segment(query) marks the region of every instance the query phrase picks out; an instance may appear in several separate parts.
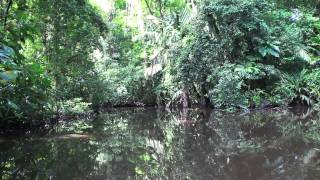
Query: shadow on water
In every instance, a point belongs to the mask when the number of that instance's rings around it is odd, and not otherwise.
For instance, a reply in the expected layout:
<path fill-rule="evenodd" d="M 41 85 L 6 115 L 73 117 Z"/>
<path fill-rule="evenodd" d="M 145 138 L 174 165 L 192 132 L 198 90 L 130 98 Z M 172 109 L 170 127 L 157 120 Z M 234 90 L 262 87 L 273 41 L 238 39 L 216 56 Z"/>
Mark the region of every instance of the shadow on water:
<path fill-rule="evenodd" d="M 299 111 L 295 109 L 284 111 L 261 111 L 244 114 L 238 113 L 226 113 L 203 109 L 194 109 L 170 112 L 154 109 L 132 108 L 105 112 L 95 119 L 83 119 L 61 122 L 52 131 L 45 135 L 32 134 L 27 137 L 11 138 L 1 138 L 0 143 L 0 179 L 57 179 L 61 180 L 80 179 L 162 179 L 259 180 L 320 180 L 320 114 L 310 111 Z"/>

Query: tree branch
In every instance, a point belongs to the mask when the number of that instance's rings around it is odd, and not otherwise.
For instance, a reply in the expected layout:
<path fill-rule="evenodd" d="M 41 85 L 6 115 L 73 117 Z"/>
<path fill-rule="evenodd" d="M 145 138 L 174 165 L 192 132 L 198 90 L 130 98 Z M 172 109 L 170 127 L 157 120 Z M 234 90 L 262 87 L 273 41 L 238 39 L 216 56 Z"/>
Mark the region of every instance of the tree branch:
<path fill-rule="evenodd" d="M 154 15 L 154 13 L 151 9 L 150 4 L 149 5 L 148 0 L 145 0 L 146 5 L 150 14 L 153 15 Z"/>
<path fill-rule="evenodd" d="M 163 19 L 164 16 L 163 15 L 162 8 L 162 4 L 161 0 L 158 0 L 159 8 L 159 12 L 162 19 Z"/>
<path fill-rule="evenodd" d="M 4 27 L 6 27 L 7 20 L 10 8 L 11 8 L 13 1 L 14 0 L 9 0 L 5 13 L 4 18 Z"/>

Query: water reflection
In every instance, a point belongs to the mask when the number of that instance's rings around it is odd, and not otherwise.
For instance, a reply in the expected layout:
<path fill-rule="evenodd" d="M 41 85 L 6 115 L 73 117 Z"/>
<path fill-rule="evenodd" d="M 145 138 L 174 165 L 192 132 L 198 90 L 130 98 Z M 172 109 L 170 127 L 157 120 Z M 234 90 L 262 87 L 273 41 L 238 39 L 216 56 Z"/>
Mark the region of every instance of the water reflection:
<path fill-rule="evenodd" d="M 176 179 L 251 180 L 293 180 L 320 180 L 320 152 L 319 148 L 320 140 L 320 118 L 316 112 L 298 113 L 290 111 L 262 111 L 245 114 L 237 113 L 231 114 L 201 109 L 168 112 L 154 109 L 123 109 L 103 113 L 95 119 L 63 122 L 58 125 L 50 132 L 44 136 L 32 134 L 28 137 L 9 139 L 3 137 L 0 146 L 0 167 L 1 179 L 93 179 Z"/>

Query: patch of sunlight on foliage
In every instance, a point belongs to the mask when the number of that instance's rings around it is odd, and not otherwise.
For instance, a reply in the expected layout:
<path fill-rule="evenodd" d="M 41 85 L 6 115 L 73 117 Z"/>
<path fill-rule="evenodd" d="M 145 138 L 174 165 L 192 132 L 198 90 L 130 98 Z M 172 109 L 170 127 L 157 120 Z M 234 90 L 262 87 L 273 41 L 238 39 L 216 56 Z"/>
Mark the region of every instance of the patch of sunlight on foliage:
<path fill-rule="evenodd" d="M 114 1 L 112 0 L 89 0 L 89 4 L 90 3 L 94 6 L 96 7 L 104 13 L 106 14 L 110 13 L 113 9 L 114 5 Z"/>
<path fill-rule="evenodd" d="M 103 164 L 109 162 L 111 162 L 113 160 L 113 156 L 112 154 L 104 153 L 100 153 L 96 158 L 96 159 L 99 164 Z"/>
<path fill-rule="evenodd" d="M 91 129 L 93 128 L 92 124 L 89 123 L 87 119 L 80 119 L 80 120 L 64 122 L 60 125 L 57 127 L 56 132 L 63 133 L 63 132 L 74 133 L 84 133 L 85 130 Z"/>
<path fill-rule="evenodd" d="M 82 98 L 73 98 L 75 99 L 68 100 L 61 103 L 61 112 L 64 114 L 72 115 L 77 114 L 82 114 L 84 112 L 90 112 L 90 108 L 88 107 L 92 104 L 91 103 L 83 102 Z"/>

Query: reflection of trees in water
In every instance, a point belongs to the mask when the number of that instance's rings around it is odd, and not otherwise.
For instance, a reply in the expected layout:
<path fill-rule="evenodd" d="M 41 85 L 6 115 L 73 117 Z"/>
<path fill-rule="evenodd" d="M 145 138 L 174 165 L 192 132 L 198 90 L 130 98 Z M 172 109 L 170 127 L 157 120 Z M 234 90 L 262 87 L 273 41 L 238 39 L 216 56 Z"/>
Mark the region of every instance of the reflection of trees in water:
<path fill-rule="evenodd" d="M 259 179 L 263 180 L 272 179 L 318 179 L 319 152 L 314 145 L 305 142 L 307 135 L 316 131 L 306 127 L 307 123 L 318 122 L 318 116 L 310 116 L 310 121 L 288 112 L 283 113 L 275 112 L 262 112 L 250 113 L 245 115 L 233 114 L 197 109 L 199 110 L 175 111 L 168 113 L 159 110 L 130 110 L 110 112 L 103 114 L 86 126 L 86 131 L 91 134 L 92 139 L 53 139 L 11 142 L 2 143 L 0 147 L 0 166 L 2 174 L 2 179 L 20 179 L 24 177 L 36 178 L 71 179 L 182 179 L 237 179 L 242 180 Z M 60 128 L 59 133 L 66 132 Z"/>
<path fill-rule="evenodd" d="M 199 120 L 199 116 L 189 113 L 189 118 L 196 118 L 198 121 L 190 128 L 185 128 L 187 137 L 184 140 L 186 152 L 184 156 L 183 162 L 175 167 L 186 168 L 181 170 L 181 175 L 188 174 L 194 179 L 201 177 L 205 179 L 242 179 L 246 180 L 255 179 L 273 179 L 277 178 L 296 179 L 317 179 L 319 175 L 314 172 L 312 174 L 310 166 L 302 163 L 304 158 L 312 149 L 310 145 L 304 141 L 304 135 L 299 132 L 295 133 L 292 130 L 286 129 L 291 132 L 290 136 L 284 136 L 283 126 L 292 123 L 292 117 L 295 117 L 295 121 L 299 120 L 299 117 L 289 113 L 269 112 L 261 112 L 253 113 L 243 116 L 236 114 L 224 114 L 220 112 L 212 112 L 210 118 Z"/>
<path fill-rule="evenodd" d="M 80 179 L 87 176 L 86 172 L 92 171 L 95 163 L 95 160 L 87 155 L 97 150 L 95 146 L 91 146 L 86 142 L 79 143 L 78 140 L 74 140 L 68 142 L 57 140 L 48 140 L 47 142 L 39 141 L 24 142 L 11 144 L 12 143 L 1 144 L 0 153 L 0 172 L 2 179 L 46 179 L 50 177 L 54 177 L 59 178 L 62 174 L 65 179 Z M 82 164 L 88 164 L 85 166 Z M 71 172 L 73 173 L 66 173 Z"/>

